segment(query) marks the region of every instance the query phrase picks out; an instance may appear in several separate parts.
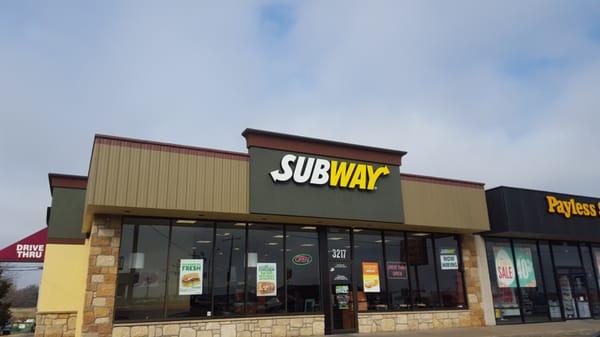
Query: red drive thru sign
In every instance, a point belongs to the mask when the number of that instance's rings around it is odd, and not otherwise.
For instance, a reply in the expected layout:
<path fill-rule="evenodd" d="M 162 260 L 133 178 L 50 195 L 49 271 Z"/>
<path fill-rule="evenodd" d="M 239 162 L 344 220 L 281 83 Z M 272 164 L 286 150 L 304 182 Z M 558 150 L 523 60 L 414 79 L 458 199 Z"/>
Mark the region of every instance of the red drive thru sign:
<path fill-rule="evenodd" d="M 0 262 L 43 262 L 44 260 L 46 244 L 47 243 L 48 229 L 45 228 L 7 247 L 1 250 L 0 251 Z"/>

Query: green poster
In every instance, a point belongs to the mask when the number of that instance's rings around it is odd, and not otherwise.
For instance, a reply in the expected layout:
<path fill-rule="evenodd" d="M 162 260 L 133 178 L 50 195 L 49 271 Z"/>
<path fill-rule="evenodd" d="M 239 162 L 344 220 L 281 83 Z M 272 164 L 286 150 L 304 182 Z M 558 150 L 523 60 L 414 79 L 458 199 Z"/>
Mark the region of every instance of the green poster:
<path fill-rule="evenodd" d="M 520 287 L 524 288 L 533 287 L 537 287 L 535 273 L 532 256 L 531 249 L 527 247 L 515 247 L 515 254 L 517 267 L 517 271 L 519 283 Z"/>

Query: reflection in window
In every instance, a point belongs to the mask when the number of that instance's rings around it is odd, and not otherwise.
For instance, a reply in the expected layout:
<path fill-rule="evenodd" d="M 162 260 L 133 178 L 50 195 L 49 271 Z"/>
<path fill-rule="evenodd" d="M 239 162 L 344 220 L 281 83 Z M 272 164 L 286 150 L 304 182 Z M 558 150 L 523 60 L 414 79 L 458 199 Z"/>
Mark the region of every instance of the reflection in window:
<path fill-rule="evenodd" d="M 552 263 L 552 258 L 549 245 L 547 241 L 539 241 L 539 252 L 542 264 L 543 274 L 546 286 L 546 295 L 548 303 L 550 316 L 550 320 L 562 320 L 561 310 L 559 296 L 555 279 L 554 267 Z"/>
<path fill-rule="evenodd" d="M 440 305 L 436 281 L 435 266 L 431 234 L 421 233 L 407 233 L 407 238 L 408 258 L 411 281 L 414 286 L 412 288 L 412 296 L 414 305 L 416 309 L 422 309 L 426 308 L 439 307 Z"/>
<path fill-rule="evenodd" d="M 213 290 L 214 296 L 214 311 L 216 316 L 225 316 L 240 315 L 244 314 L 245 298 L 244 286 L 245 284 L 245 261 L 246 223 L 218 223 L 215 237 L 216 239 L 215 244 L 214 286 Z"/>
<path fill-rule="evenodd" d="M 126 219 L 122 227 L 122 235 L 118 271 L 118 281 L 115 301 L 116 307 L 115 316 L 116 320 L 148 320 L 164 318 L 164 300 L 166 269 L 167 263 L 166 259 L 169 239 L 169 221 L 157 219 L 137 219 L 131 222 Z"/>
<path fill-rule="evenodd" d="M 548 303 L 545 294 L 543 280 L 541 276 L 541 272 L 538 255 L 536 242 L 529 240 L 520 240 L 514 242 L 514 250 L 516 266 L 522 301 L 522 311 L 526 322 L 541 322 L 549 320 L 548 313 L 549 312 Z"/>
<path fill-rule="evenodd" d="M 167 289 L 167 318 L 183 317 L 206 316 L 211 309 L 211 294 L 210 273 L 212 265 L 213 231 L 213 222 L 197 223 L 172 227 L 169 257 L 169 269 Z M 202 265 L 202 275 L 194 271 L 185 272 L 180 278 L 180 267 L 183 260 L 192 260 L 187 262 L 196 265 Z"/>
<path fill-rule="evenodd" d="M 598 292 L 597 281 L 594 272 L 593 268 L 592 256 L 588 244 L 580 244 L 581 254 L 585 274 L 588 288 L 590 306 L 592 311 L 591 314 L 595 317 L 600 316 L 600 298 Z"/>
<path fill-rule="evenodd" d="M 287 299 L 287 312 L 315 312 L 320 311 L 320 286 L 318 234 L 315 227 L 307 226 L 288 226 L 286 229 L 286 251 Z"/>
<path fill-rule="evenodd" d="M 247 313 L 278 313 L 285 311 L 285 293 L 283 273 L 284 239 L 283 226 L 277 225 L 249 224 L 248 235 L 248 255 L 247 259 L 248 263 L 247 280 Z"/>
<path fill-rule="evenodd" d="M 437 264 L 437 268 L 441 306 L 447 308 L 466 308 L 463 283 L 462 268 L 460 264 L 460 256 L 458 240 L 455 235 L 435 235 L 435 243 Z"/>
<path fill-rule="evenodd" d="M 384 270 L 383 245 L 382 233 L 379 231 L 354 230 L 354 263 L 355 273 L 358 277 L 357 284 L 357 295 L 358 311 L 383 311 L 387 310 L 387 294 L 385 284 Z"/>
<path fill-rule="evenodd" d="M 401 310 L 410 308 L 410 289 L 409 284 L 406 251 L 405 237 L 403 232 L 385 231 L 385 247 L 386 263 L 387 285 L 389 295 L 389 310 Z"/>
<path fill-rule="evenodd" d="M 516 271 L 512 251 L 509 240 L 501 239 L 487 239 L 486 244 L 488 262 L 496 320 L 497 324 L 514 323 L 521 323 L 521 317 L 518 298 L 518 290 L 516 280 Z"/>

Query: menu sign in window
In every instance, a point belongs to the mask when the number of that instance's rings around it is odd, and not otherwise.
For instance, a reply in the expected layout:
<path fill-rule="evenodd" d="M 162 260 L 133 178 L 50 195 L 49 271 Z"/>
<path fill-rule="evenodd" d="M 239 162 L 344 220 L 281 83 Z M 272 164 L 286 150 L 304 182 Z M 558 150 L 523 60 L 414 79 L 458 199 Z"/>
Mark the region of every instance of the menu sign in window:
<path fill-rule="evenodd" d="M 407 268 L 407 264 L 404 262 L 387 262 L 386 265 L 387 271 L 387 275 L 388 279 L 402 279 L 404 280 L 408 278 Z"/>
<path fill-rule="evenodd" d="M 276 263 L 257 263 L 256 266 L 257 273 L 256 280 L 256 296 L 277 296 L 277 286 L 276 269 L 277 271 Z"/>
<path fill-rule="evenodd" d="M 362 262 L 363 289 L 365 293 L 376 293 L 380 292 L 379 267 L 378 262 Z"/>

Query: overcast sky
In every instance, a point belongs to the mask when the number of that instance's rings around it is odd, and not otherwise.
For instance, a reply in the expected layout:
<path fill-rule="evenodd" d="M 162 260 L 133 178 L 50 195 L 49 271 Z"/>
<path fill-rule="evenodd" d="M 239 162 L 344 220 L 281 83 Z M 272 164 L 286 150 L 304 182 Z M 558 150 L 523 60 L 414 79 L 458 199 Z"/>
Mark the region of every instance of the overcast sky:
<path fill-rule="evenodd" d="M 153 3 L 148 1 L 45 2 L 0 0 L 0 127 L 0 246 L 6 245 L 45 226 L 45 213 L 50 201 L 47 173 L 52 172 L 87 175 L 93 135 L 101 133 L 245 152 L 242 129 L 250 127 L 409 151 L 401 169 L 405 172 L 486 182 L 486 186 L 509 185 L 595 196 L 600 196 L 600 2 L 596 1 L 394 1 L 219 1 L 217 6 L 198 1 Z M 18 276 L 22 285 L 35 281 L 35 276 Z"/>

